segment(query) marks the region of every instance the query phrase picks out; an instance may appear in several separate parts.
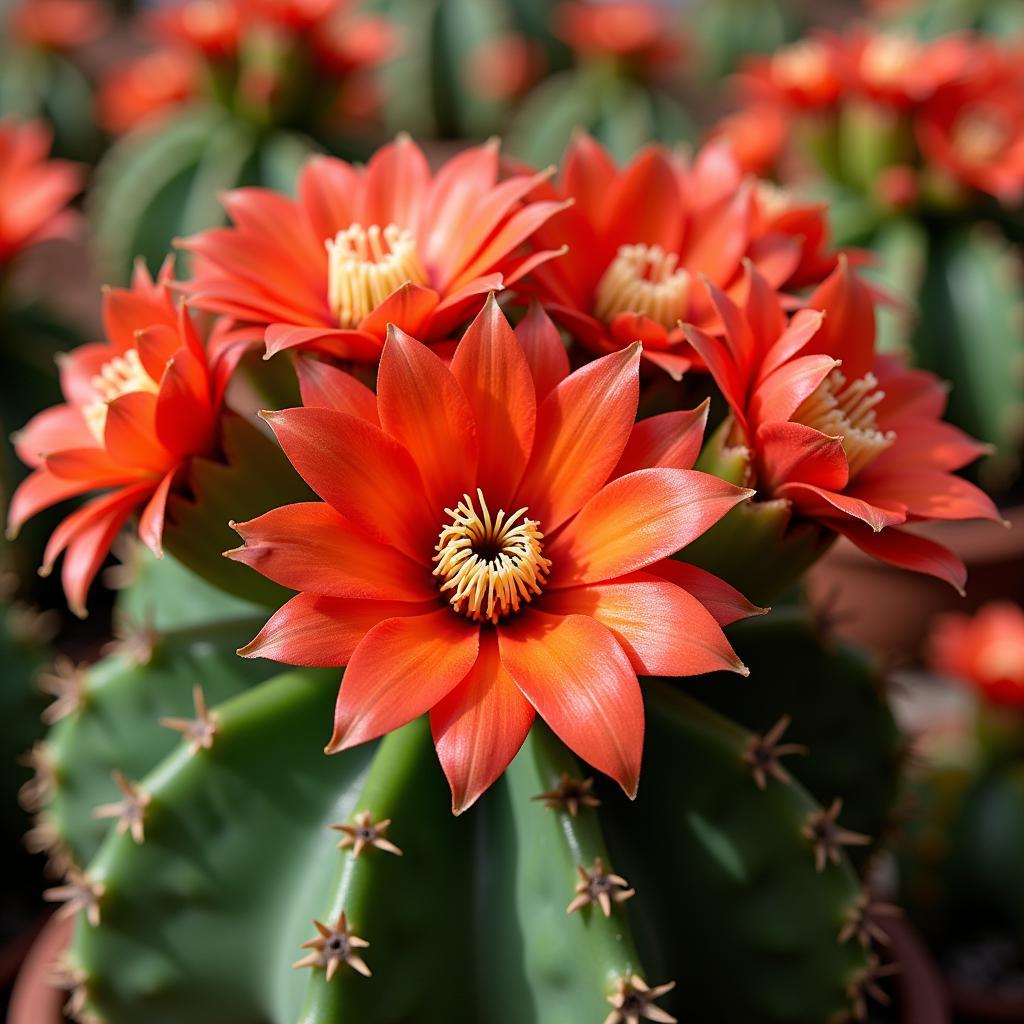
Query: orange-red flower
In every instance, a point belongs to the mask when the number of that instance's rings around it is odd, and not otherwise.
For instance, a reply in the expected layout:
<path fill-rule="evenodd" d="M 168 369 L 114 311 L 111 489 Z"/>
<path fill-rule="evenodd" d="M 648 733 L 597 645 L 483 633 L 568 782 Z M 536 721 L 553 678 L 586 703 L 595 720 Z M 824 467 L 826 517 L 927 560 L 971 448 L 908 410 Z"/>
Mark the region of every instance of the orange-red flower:
<path fill-rule="evenodd" d="M 306 164 L 299 177 L 297 201 L 262 188 L 231 191 L 223 200 L 235 226 L 205 231 L 180 243 L 195 256 L 193 279 L 185 285 L 196 307 L 229 314 L 241 322 L 266 325 L 267 355 L 293 348 L 313 349 L 345 359 L 372 361 L 379 357 L 389 323 L 428 342 L 442 341 L 480 309 L 489 291 L 513 284 L 532 269 L 558 253 L 530 247 L 531 236 L 564 205 L 557 201 L 527 201 L 544 175 L 517 175 L 499 183 L 498 150 L 492 143 L 464 151 L 433 175 L 419 146 L 404 136 L 379 151 L 363 169 L 334 158 L 316 157 Z"/>
<path fill-rule="evenodd" d="M 172 48 L 163 48 L 116 66 L 101 80 L 97 93 L 97 119 L 103 130 L 113 135 L 124 134 L 150 119 L 174 110 L 197 97 L 201 90 L 202 68 L 191 54 Z"/>
<path fill-rule="evenodd" d="M 1001 518 L 991 499 L 979 489 L 953 473 L 988 450 L 941 419 L 948 391 L 928 372 L 907 369 L 895 358 L 876 355 L 874 305 L 869 289 L 843 264 L 817 289 L 806 308 L 787 319 L 777 296 L 752 269 L 746 300 L 742 308 L 715 288 L 711 295 L 726 328 L 722 340 L 691 326 L 687 336 L 705 361 L 734 417 L 732 444 L 749 448 L 751 482 L 761 498 L 787 500 L 795 514 L 845 536 L 866 552 L 890 564 L 934 575 L 962 590 L 965 579 L 964 565 L 954 554 L 938 544 L 898 527 L 932 519 Z"/>
<path fill-rule="evenodd" d="M 677 376 L 693 365 L 693 355 L 680 326 L 682 320 L 710 327 L 718 319 L 700 279 L 705 278 L 729 293 L 742 285 L 744 259 L 752 260 L 772 286 L 813 283 L 832 270 L 836 256 L 823 251 L 828 231 L 821 206 L 796 206 L 775 190 L 746 181 L 728 144 L 706 145 L 691 163 L 659 146 L 648 146 L 621 170 L 595 140 L 581 133 L 571 141 L 560 181 L 544 190 L 554 198 L 573 199 L 574 205 L 537 232 L 538 243 L 547 249 L 567 242 L 567 254 L 535 269 L 531 279 L 546 308 L 583 344 L 598 352 L 607 352 L 639 339 L 644 343 L 644 358 Z"/>
<path fill-rule="evenodd" d="M 555 9 L 553 31 L 578 53 L 584 56 L 611 57 L 628 60 L 640 70 L 655 68 L 672 62 L 682 55 L 683 41 L 666 8 L 653 0 L 612 0 L 608 2 L 594 3 L 577 0 L 566 0 Z"/>
<path fill-rule="evenodd" d="M 700 447 L 705 410 L 670 413 L 633 425 L 638 403 L 639 345 L 592 362 L 568 377 L 566 353 L 554 328 L 535 307 L 515 335 L 492 300 L 462 337 L 449 367 L 430 348 L 393 328 L 381 356 L 377 396 L 341 371 L 317 362 L 303 362 L 300 378 L 306 407 L 265 414 L 291 463 L 325 501 L 287 506 L 236 526 L 245 544 L 228 554 L 300 593 L 281 608 L 242 653 L 303 665 L 345 666 L 329 753 L 373 739 L 429 711 L 438 755 L 452 787 L 454 811 L 465 810 L 502 772 L 522 744 L 536 713 L 578 754 L 634 794 L 640 770 L 644 712 L 637 677 L 743 669 L 719 626 L 755 610 L 721 581 L 670 558 L 751 493 L 691 468 Z"/>
<path fill-rule="evenodd" d="M 987 700 L 997 705 L 1024 708 L 1024 612 L 1019 605 L 1009 602 L 993 602 L 984 606 L 972 616 L 960 614 L 946 614 L 937 619 L 930 638 L 929 660 L 935 670 L 961 679 L 975 687 Z"/>
<path fill-rule="evenodd" d="M 22 250 L 42 240 L 69 235 L 78 220 L 66 207 L 81 187 L 83 174 L 77 165 L 61 160 L 47 160 L 52 138 L 49 129 L 40 121 L 19 122 L 0 118 L 0 272 Z"/>
<path fill-rule="evenodd" d="M 236 55 L 239 47 L 242 27 L 242 14 L 239 3 L 234 0 L 186 0 L 186 2 L 163 5 L 145 15 L 152 33 L 167 44 L 181 49 L 194 51 L 213 61 L 228 59 Z"/>
<path fill-rule="evenodd" d="M 106 29 L 109 19 L 103 5 L 97 0 L 20 0 L 9 9 L 8 25 L 12 37 L 20 42 L 60 52 L 80 47 L 98 38 Z"/>
<path fill-rule="evenodd" d="M 218 411 L 228 377 L 241 350 L 223 323 L 205 347 L 185 309 L 176 305 L 167 284 L 172 271 L 169 263 L 155 283 L 144 269 L 137 269 L 131 289 L 109 289 L 104 300 L 106 342 L 83 345 L 61 359 L 60 373 L 65 402 L 37 414 L 15 438 L 16 452 L 32 471 L 13 494 L 8 514 L 8 532 L 15 533 L 32 515 L 61 501 L 101 491 L 72 513 L 54 531 L 45 550 L 43 572 L 48 572 L 63 552 L 62 582 L 70 607 L 83 616 L 88 590 L 117 533 L 135 511 L 140 510 L 139 537 L 159 555 L 168 496 L 191 457 L 212 454 L 216 443 Z"/>
<path fill-rule="evenodd" d="M 980 65 L 972 75 L 943 85 L 922 108 L 917 118 L 917 137 L 924 157 L 967 186 L 990 194 L 1007 204 L 1019 203 L 1024 196 L 1024 71 L 1021 66 L 1022 50 L 1017 53 L 1002 53 L 979 42 L 976 46 Z"/>
<path fill-rule="evenodd" d="M 820 33 L 814 36 L 786 45 L 769 56 L 750 58 L 745 64 L 739 80 L 744 91 L 752 101 L 765 101 L 800 110 L 817 111 L 831 109 L 841 96 L 844 84 L 844 54 L 840 40 L 831 34 Z"/>

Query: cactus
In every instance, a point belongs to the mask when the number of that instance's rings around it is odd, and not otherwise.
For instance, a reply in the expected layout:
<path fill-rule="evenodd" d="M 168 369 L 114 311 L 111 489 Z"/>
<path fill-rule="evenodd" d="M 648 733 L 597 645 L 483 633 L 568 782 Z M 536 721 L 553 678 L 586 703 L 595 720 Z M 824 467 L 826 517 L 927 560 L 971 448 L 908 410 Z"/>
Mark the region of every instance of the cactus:
<path fill-rule="evenodd" d="M 751 760 L 759 738 L 669 684 L 647 682 L 648 734 L 640 797 L 632 804 L 612 786 L 584 781 L 581 767 L 552 735 L 538 725 L 502 780 L 468 814 L 454 818 L 424 719 L 376 743 L 327 758 L 321 752 L 336 690 L 336 673 L 302 669 L 270 677 L 272 665 L 235 659 L 232 648 L 250 631 L 259 608 L 220 595 L 168 560 L 143 563 L 141 579 L 121 595 L 122 610 L 139 617 L 161 595 L 142 639 L 80 673 L 76 699 L 44 743 L 52 791 L 36 828 L 64 864 L 81 865 L 54 894 L 80 913 L 67 966 L 84 1020 L 264 1024 L 479 1020 L 518 1024 L 615 1019 L 613 1007 L 652 1004 L 682 1019 L 807 1023 L 841 1019 L 874 960 L 843 926 L 856 915 L 861 890 L 842 846 L 853 837 L 789 775 L 771 772 L 774 754 Z M 189 730 L 196 685 L 201 685 L 208 731 Z M 805 700 L 810 680 L 804 677 L 779 699 Z M 810 708 L 800 721 L 802 739 L 818 728 Z M 807 776 L 816 785 L 840 781 L 823 769 Z M 782 622 L 782 634 L 797 637 L 803 627 Z M 844 676 L 832 675 L 848 706 Z"/>

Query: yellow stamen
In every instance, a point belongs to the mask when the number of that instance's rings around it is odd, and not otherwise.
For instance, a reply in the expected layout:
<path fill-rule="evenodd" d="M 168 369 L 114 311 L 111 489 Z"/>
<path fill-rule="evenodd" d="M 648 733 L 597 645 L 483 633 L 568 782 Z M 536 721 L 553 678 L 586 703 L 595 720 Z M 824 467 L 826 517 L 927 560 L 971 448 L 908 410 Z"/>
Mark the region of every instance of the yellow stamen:
<path fill-rule="evenodd" d="M 894 86 L 903 81 L 912 63 L 918 55 L 920 47 L 913 35 L 905 30 L 896 32 L 880 33 L 872 37 L 865 46 L 861 56 L 860 69 L 864 79 L 878 86 Z"/>
<path fill-rule="evenodd" d="M 596 316 L 607 323 L 623 311 L 642 314 L 668 328 L 675 327 L 685 313 L 691 278 L 688 271 L 678 267 L 679 254 L 666 252 L 658 245 L 622 245 L 597 286 L 595 305 Z"/>
<path fill-rule="evenodd" d="M 140 392 L 155 394 L 159 393 L 159 386 L 144 368 L 137 349 L 129 349 L 120 356 L 116 356 L 103 365 L 99 373 L 90 382 L 96 396 L 94 401 L 82 409 L 82 413 L 90 430 L 99 443 L 103 443 L 108 404 L 125 395 Z"/>
<path fill-rule="evenodd" d="M 411 233 L 392 224 L 382 228 L 375 224 L 366 229 L 357 223 L 325 242 L 328 256 L 328 301 L 340 327 L 354 328 L 387 297 L 406 283 L 427 284 L 428 278 L 419 258 L 416 242 Z"/>
<path fill-rule="evenodd" d="M 781 88 L 801 88 L 812 86 L 829 73 L 829 55 L 825 46 L 817 40 L 803 40 L 784 47 L 776 52 L 771 61 L 771 72 L 776 85 Z"/>
<path fill-rule="evenodd" d="M 895 441 L 897 435 L 893 431 L 881 432 L 877 425 L 876 407 L 885 397 L 885 393 L 878 389 L 878 379 L 870 373 L 850 383 L 839 370 L 833 370 L 821 385 L 802 404 L 792 418 L 831 436 L 840 436 L 847 457 L 851 480 L 863 469 Z"/>
<path fill-rule="evenodd" d="M 953 131 L 953 146 L 962 159 L 972 165 L 985 165 L 998 159 L 1008 145 L 1008 134 L 1006 125 L 1003 120 L 991 112 L 980 110 L 969 110 L 958 118 Z"/>
<path fill-rule="evenodd" d="M 501 509 L 492 519 L 482 492 L 478 488 L 479 514 L 470 495 L 466 494 L 454 510 L 444 509 L 452 521 L 441 530 L 433 559 L 438 564 L 432 573 L 442 579 L 441 592 L 450 594 L 449 601 L 455 610 L 474 620 L 495 622 L 512 613 L 541 593 L 551 567 L 550 561 L 543 556 L 543 535 L 538 528 L 538 521 L 522 518 L 528 510 L 524 507 L 508 515 Z"/>

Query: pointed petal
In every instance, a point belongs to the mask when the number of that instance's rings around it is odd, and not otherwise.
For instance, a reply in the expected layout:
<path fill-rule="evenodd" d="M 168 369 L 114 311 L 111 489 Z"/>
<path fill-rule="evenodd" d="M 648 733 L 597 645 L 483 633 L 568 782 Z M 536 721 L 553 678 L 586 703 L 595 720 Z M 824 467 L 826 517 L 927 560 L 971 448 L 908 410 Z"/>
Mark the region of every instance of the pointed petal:
<path fill-rule="evenodd" d="M 237 652 L 245 658 L 258 657 L 291 665 L 314 667 L 339 667 L 347 665 L 357 645 L 372 628 L 387 619 L 431 613 L 436 610 L 436 603 L 368 600 L 339 598 L 312 593 L 301 593 L 292 598 L 276 611 L 256 637 Z"/>
<path fill-rule="evenodd" d="M 480 627 L 446 609 L 425 615 L 385 620 L 373 628 L 360 642 L 353 653 L 343 679 L 336 706 L 334 734 L 326 749 L 328 753 L 334 753 L 398 728 L 432 708 L 466 677 L 478 657 Z"/>
<path fill-rule="evenodd" d="M 808 354 L 824 353 L 842 360 L 844 374 L 850 381 L 862 377 L 872 369 L 874 358 L 875 324 L 874 301 L 870 291 L 849 266 L 845 257 L 841 257 L 836 269 L 815 291 L 807 301 L 808 308 L 825 311 L 825 317 L 821 326 L 804 350 Z"/>
<path fill-rule="evenodd" d="M 433 708 L 430 713 L 431 727 L 438 756 L 452 791 L 452 809 L 454 814 L 460 814 L 471 806 L 502 773 L 518 752 L 528 733 L 536 713 L 502 665 L 495 630 L 486 630 L 481 633 L 480 651 L 476 662 L 465 679 Z"/>
<path fill-rule="evenodd" d="M 299 408 L 264 414 L 291 463 L 311 487 L 338 512 L 369 535 L 406 553 L 419 564 L 431 555 L 438 531 L 437 516 L 428 509 L 418 470 L 407 450 L 377 427 L 359 418 L 333 410 Z"/>
<path fill-rule="evenodd" d="M 536 421 L 536 402 L 533 381 L 523 352 L 500 308 L 492 296 L 460 341 L 451 364 L 451 373 L 460 385 L 473 412 L 480 452 L 477 482 L 492 507 L 507 509 L 527 463 L 533 444 Z"/>
<path fill-rule="evenodd" d="M 689 411 L 674 411 L 650 417 L 635 424 L 619 462 L 612 474 L 613 478 L 625 475 L 638 469 L 659 468 L 692 469 L 702 446 L 710 402 L 706 401 L 697 408 Z"/>
<path fill-rule="evenodd" d="M 341 330 L 328 326 L 312 327 L 295 325 L 287 323 L 271 323 L 267 328 L 265 337 L 267 358 L 283 351 L 296 348 L 327 353 L 338 359 L 349 359 L 355 361 L 375 361 L 380 355 L 383 334 L 379 337 L 363 331 L 353 330 Z"/>
<path fill-rule="evenodd" d="M 175 458 L 158 440 L 156 433 L 157 396 L 149 393 L 135 392 L 121 396 L 108 404 L 104 434 L 105 447 L 115 461 L 127 467 L 163 473 L 173 465 Z"/>
<path fill-rule="evenodd" d="M 251 521 L 232 525 L 242 537 L 245 545 L 226 553 L 234 560 L 247 564 L 275 582 L 292 589 L 345 598 L 406 601 L 424 601 L 437 597 L 429 569 L 422 563 L 415 563 L 393 547 L 376 541 L 362 533 L 326 503 L 310 502 L 279 507 Z"/>
<path fill-rule="evenodd" d="M 358 219 L 365 225 L 377 224 L 383 226 L 393 223 L 402 228 L 409 228 L 418 236 L 422 210 L 431 181 L 431 173 L 423 152 L 407 134 L 401 134 L 394 142 L 379 149 L 370 160 L 365 171 L 362 200 Z"/>
<path fill-rule="evenodd" d="M 515 329 L 516 336 L 523 350 L 533 378 L 537 402 L 541 402 L 555 386 L 567 377 L 569 372 L 568 352 L 557 329 L 539 302 L 533 301 L 523 319 Z"/>
<path fill-rule="evenodd" d="M 303 406 L 332 409 L 362 418 L 375 425 L 379 425 L 376 396 L 370 389 L 351 374 L 339 368 L 309 356 L 300 356 L 295 360 Z"/>
<path fill-rule="evenodd" d="M 58 405 L 40 412 L 12 437 L 18 457 L 29 467 L 36 468 L 42 464 L 44 456 L 59 450 L 87 448 L 96 445 L 95 440 L 78 408 L 71 405 Z"/>
<path fill-rule="evenodd" d="M 544 611 L 564 615 L 584 615 L 595 619 L 612 631 L 625 651 L 635 672 L 640 675 L 687 676 L 722 670 L 747 673 L 714 617 L 695 596 L 664 579 L 642 572 L 605 583 L 559 590 L 550 593 L 543 601 Z"/>
<path fill-rule="evenodd" d="M 749 422 L 754 426 L 773 421 L 787 421 L 839 363 L 829 355 L 808 355 L 799 357 L 785 364 L 762 381 L 752 396 L 749 411 Z"/>
<path fill-rule="evenodd" d="M 140 515 L 139 524 L 139 537 L 158 559 L 163 556 L 162 545 L 162 536 L 169 493 L 177 473 L 177 469 L 172 469 L 161 481 Z"/>
<path fill-rule="evenodd" d="M 564 587 L 605 581 L 631 572 L 673 554 L 701 535 L 737 504 L 747 499 L 754 492 L 734 486 L 713 476 L 692 470 L 651 469 L 638 471 L 612 481 L 593 497 L 544 550 L 554 565 L 550 586 Z"/>
<path fill-rule="evenodd" d="M 757 428 L 756 449 L 759 466 L 758 475 L 759 481 L 771 490 L 788 482 L 808 483 L 828 490 L 841 491 L 846 488 L 849 478 L 849 466 L 841 438 L 829 436 L 811 427 L 795 422 L 768 422 Z"/>
<path fill-rule="evenodd" d="M 644 572 L 666 579 L 689 592 L 712 614 L 719 625 L 726 626 L 751 616 L 764 614 L 769 610 L 754 605 L 732 586 L 711 573 L 690 564 L 673 559 L 666 559 L 648 566 Z"/>
<path fill-rule="evenodd" d="M 809 484 L 791 482 L 777 488 L 777 496 L 787 498 L 807 517 L 828 520 L 829 524 L 839 529 L 835 522 L 845 515 L 861 522 L 876 532 L 904 523 L 906 519 L 906 507 L 902 505 L 891 507 L 878 506 L 849 494 L 835 492 Z"/>
<path fill-rule="evenodd" d="M 157 438 L 168 451 L 180 457 L 207 453 L 212 444 L 214 417 L 206 368 L 188 348 L 180 348 L 168 362 L 161 378 L 154 419 Z"/>
<path fill-rule="evenodd" d="M 857 523 L 846 521 L 835 527 L 859 548 L 868 554 L 888 564 L 933 576 L 947 582 L 962 595 L 966 584 L 967 572 L 963 562 L 952 551 L 933 541 L 900 529 L 887 529 L 877 533 Z"/>
<path fill-rule="evenodd" d="M 388 296 L 358 324 L 358 331 L 380 338 L 386 338 L 389 326 L 393 325 L 415 337 L 420 337 L 438 305 L 439 295 L 435 290 L 407 281 Z"/>
<path fill-rule="evenodd" d="M 442 360 L 427 347 L 398 328 L 392 327 L 382 354 L 377 384 L 378 408 L 383 429 L 407 450 L 418 468 L 431 507 L 440 519 L 444 508 L 453 507 L 463 493 L 472 488 L 476 480 L 479 447 L 473 414 L 459 383 Z"/>
<path fill-rule="evenodd" d="M 531 517 L 540 521 L 542 530 L 548 535 L 575 512 L 600 489 L 621 457 L 635 417 L 638 399 L 640 346 L 633 346 L 590 363 L 568 377 L 549 393 L 538 409 L 536 438 L 531 459 L 517 493 L 517 501 L 529 508 Z"/>
<path fill-rule="evenodd" d="M 590 764 L 616 780 L 631 799 L 635 795 L 639 779 L 643 744 L 644 714 L 639 684 L 625 652 L 609 630 L 593 619 L 582 615 L 556 616 L 530 610 L 497 627 L 502 664 L 541 717 L 568 747 Z"/>

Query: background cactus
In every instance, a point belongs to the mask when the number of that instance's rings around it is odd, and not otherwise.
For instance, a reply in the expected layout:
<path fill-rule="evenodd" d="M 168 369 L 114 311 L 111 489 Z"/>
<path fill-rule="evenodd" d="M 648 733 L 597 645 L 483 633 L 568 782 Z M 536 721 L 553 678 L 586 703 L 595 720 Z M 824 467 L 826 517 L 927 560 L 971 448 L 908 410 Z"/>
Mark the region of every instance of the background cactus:
<path fill-rule="evenodd" d="M 894 734 L 870 671 L 846 651 L 833 656 L 797 612 L 751 623 L 736 640 L 747 657 L 764 660 L 757 679 L 726 690 L 719 675 L 686 686 L 769 734 L 777 712 L 793 711 L 792 737 L 809 747 L 808 756 L 779 758 L 753 734 L 673 686 L 650 680 L 644 778 L 635 804 L 601 781 L 565 790 L 565 780 L 584 781 L 581 767 L 554 737 L 538 726 L 502 780 L 466 815 L 454 819 L 424 719 L 373 745 L 324 757 L 337 673 L 305 670 L 273 675 L 274 665 L 235 658 L 233 649 L 259 627 L 259 606 L 226 598 L 169 560 L 142 562 L 140 579 L 120 596 L 121 614 L 146 625 L 130 643 L 81 674 L 77 695 L 42 747 L 50 781 L 36 827 L 62 866 L 83 865 L 57 893 L 80 913 L 67 970 L 90 1021 L 280 1022 L 490 1020 L 515 1024 L 605 1019 L 612 1007 L 634 976 L 655 988 L 657 1005 L 684 1019 L 815 1023 L 842 1018 L 875 961 L 852 933 L 862 890 L 845 852 L 847 823 L 877 830 L 894 766 Z M 315 938 L 314 919 L 331 932 L 344 910 L 346 927 L 370 947 L 346 947 L 373 971 L 370 979 L 345 963 L 325 976 L 330 954 L 304 944 Z M 373 825 L 390 819 L 384 837 L 402 851 L 354 846 L 331 825 Z M 167 729 L 162 719 L 195 720 L 195 686 L 201 686 L 213 727 L 208 747 L 179 720 Z M 860 759 L 843 756 L 831 715 L 858 715 Z M 795 670 L 781 680 L 766 662 L 781 642 L 793 645 Z M 836 822 L 792 776 L 806 779 L 826 805 L 843 794 L 852 808 Z M 609 918 L 594 901 L 604 887 L 611 898 Z M 829 707 L 810 692 L 828 678 Z M 290 967 L 306 953 L 312 958 L 312 972 Z"/>

